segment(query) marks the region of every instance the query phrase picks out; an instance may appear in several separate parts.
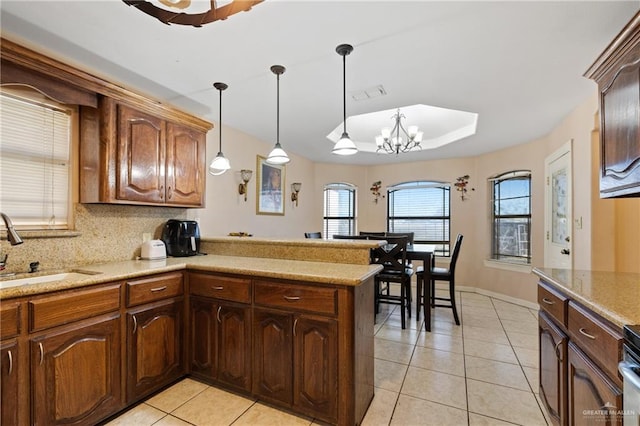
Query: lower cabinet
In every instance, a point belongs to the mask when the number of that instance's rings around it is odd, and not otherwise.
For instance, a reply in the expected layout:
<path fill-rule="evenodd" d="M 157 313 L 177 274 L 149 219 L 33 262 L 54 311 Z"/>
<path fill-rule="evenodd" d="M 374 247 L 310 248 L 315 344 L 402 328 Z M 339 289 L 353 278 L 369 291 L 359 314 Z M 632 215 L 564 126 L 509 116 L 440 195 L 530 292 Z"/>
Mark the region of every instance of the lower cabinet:
<path fill-rule="evenodd" d="M 251 306 L 243 304 L 192 296 L 191 301 L 191 372 L 196 376 L 223 383 L 239 390 L 251 391 Z"/>
<path fill-rule="evenodd" d="M 41 335 L 30 340 L 32 408 L 32 424 L 63 424 L 67 425 L 84 424 L 93 424 L 122 408 L 121 383 L 120 318 L 118 314 L 104 319 L 93 319 Z"/>
<path fill-rule="evenodd" d="M 621 388 L 605 375 L 601 369 L 571 341 L 568 348 L 569 385 L 569 424 L 589 424 L 622 425 L 622 416 L 615 414 L 623 408 L 622 393 Z"/>
<path fill-rule="evenodd" d="M 337 323 L 336 319 L 297 314 L 293 314 L 257 308 L 254 312 L 254 394 L 266 400 L 290 405 L 297 411 L 331 422 L 336 422 L 337 416 L 338 374 L 337 368 L 338 350 Z"/>
<path fill-rule="evenodd" d="M 544 312 L 539 313 L 539 339 L 540 361 L 539 384 L 540 396 L 543 400 L 546 406 L 550 418 L 555 425 L 564 425 L 567 421 L 567 415 L 566 411 L 567 405 L 567 346 L 568 338 L 566 334 L 562 332 Z"/>
<path fill-rule="evenodd" d="M 179 378 L 185 373 L 183 359 L 183 298 L 177 298 L 140 306 L 127 312 L 127 402 L 131 403 L 147 395 L 169 383 Z"/>
<path fill-rule="evenodd" d="M 20 358 L 19 359 L 18 345 L 16 340 L 9 341 L 0 343 L 0 405 L 2 408 L 0 416 L 0 424 L 5 425 L 18 425 L 19 389 L 18 378 Z"/>

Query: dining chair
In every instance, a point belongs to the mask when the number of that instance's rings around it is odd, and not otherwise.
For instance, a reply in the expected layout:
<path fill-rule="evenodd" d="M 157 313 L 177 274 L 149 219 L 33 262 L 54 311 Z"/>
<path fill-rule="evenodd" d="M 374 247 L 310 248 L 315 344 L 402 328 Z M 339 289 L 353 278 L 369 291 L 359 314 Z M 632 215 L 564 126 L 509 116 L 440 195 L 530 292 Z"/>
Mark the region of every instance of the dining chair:
<path fill-rule="evenodd" d="M 384 236 L 385 234 L 385 232 L 372 232 L 360 231 L 359 234 L 361 236 L 375 236 L 373 237 Z"/>
<path fill-rule="evenodd" d="M 403 236 L 407 236 L 408 238 L 408 244 L 413 244 L 414 242 L 414 232 L 387 232 L 383 234 L 386 236 L 392 237 Z"/>
<path fill-rule="evenodd" d="M 411 318 L 411 309 L 410 302 L 412 269 L 406 267 L 406 257 L 407 237 L 379 237 L 370 236 L 369 239 L 373 239 L 386 240 L 388 243 L 371 250 L 372 254 L 372 263 L 383 265 L 383 270 L 376 274 L 374 281 L 375 288 L 374 293 L 375 313 L 379 313 L 379 304 L 383 303 L 399 305 L 401 308 L 401 325 L 403 329 L 406 328 L 405 311 Z M 392 283 L 396 283 L 400 284 L 400 295 L 382 291 L 381 287 L 381 283 L 386 283 L 387 287 Z"/>
<path fill-rule="evenodd" d="M 423 285 L 430 285 L 431 291 L 431 297 L 429 302 L 431 307 L 444 307 L 452 309 L 454 318 L 456 324 L 460 325 L 455 298 L 455 269 L 460 250 L 461 245 L 463 238 L 463 234 L 458 234 L 456 240 L 452 254 L 450 263 L 448 268 L 435 267 L 435 265 L 431 265 L 429 283 L 424 282 L 424 268 L 418 267 L 416 271 L 417 297 L 417 317 L 419 320 L 419 311 L 421 305 L 428 302 L 424 300 L 423 293 Z M 449 284 L 449 297 L 435 297 L 435 281 L 447 281 Z M 449 302 L 446 304 L 437 304 L 436 301 Z"/>
<path fill-rule="evenodd" d="M 368 239 L 368 237 L 360 235 L 349 235 L 335 234 L 331 237 L 334 239 L 343 239 L 360 240 L 364 240 Z"/>
<path fill-rule="evenodd" d="M 322 236 L 321 232 L 304 232 L 305 238 L 314 239 L 321 239 L 322 237 Z"/>

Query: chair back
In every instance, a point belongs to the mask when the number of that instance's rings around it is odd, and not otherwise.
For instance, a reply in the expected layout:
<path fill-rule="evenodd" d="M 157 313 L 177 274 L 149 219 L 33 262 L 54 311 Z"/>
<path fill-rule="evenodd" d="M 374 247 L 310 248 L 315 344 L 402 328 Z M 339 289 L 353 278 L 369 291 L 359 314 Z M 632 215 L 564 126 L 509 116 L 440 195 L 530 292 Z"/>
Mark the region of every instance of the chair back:
<path fill-rule="evenodd" d="M 385 232 L 368 232 L 362 231 L 358 233 L 361 236 L 373 237 L 384 236 L 385 234 Z"/>
<path fill-rule="evenodd" d="M 458 233 L 451 258 L 449 269 L 450 273 L 454 275 L 455 268 L 459 254 L 461 245 L 463 239 L 463 235 Z"/>
<path fill-rule="evenodd" d="M 384 267 L 383 273 L 403 273 L 407 272 L 406 259 L 406 250 L 408 238 L 406 236 L 398 237 L 373 237 L 373 236 L 368 239 L 375 240 L 386 240 L 388 244 L 372 249 L 371 263 L 380 264 Z"/>
<path fill-rule="evenodd" d="M 392 237 L 407 236 L 408 240 L 408 244 L 410 244 L 410 245 L 414 243 L 414 232 L 387 232 L 383 234 L 388 237 Z"/>
<path fill-rule="evenodd" d="M 341 239 L 360 240 L 365 240 L 369 238 L 367 236 L 357 235 L 345 235 L 335 234 L 331 237 L 334 239 Z"/>
<path fill-rule="evenodd" d="M 304 232 L 305 238 L 316 239 L 321 239 L 322 237 L 321 232 Z"/>

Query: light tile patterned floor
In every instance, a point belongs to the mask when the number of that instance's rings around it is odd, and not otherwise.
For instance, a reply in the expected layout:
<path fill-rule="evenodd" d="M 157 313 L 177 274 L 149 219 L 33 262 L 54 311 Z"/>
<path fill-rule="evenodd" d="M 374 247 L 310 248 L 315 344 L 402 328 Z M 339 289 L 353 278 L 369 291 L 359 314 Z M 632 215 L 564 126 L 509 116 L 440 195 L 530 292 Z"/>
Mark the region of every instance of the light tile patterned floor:
<path fill-rule="evenodd" d="M 457 295 L 462 324 L 456 327 L 450 309 L 436 308 L 433 312 L 432 333 L 425 332 L 422 321 L 415 322 L 415 310 L 406 330 L 400 328 L 398 307 L 383 305 L 375 327 L 376 386 L 374 399 L 363 422 L 363 426 L 382 425 L 533 425 L 548 425 L 538 396 L 537 337 L 537 311 L 475 293 L 462 292 Z M 111 421 L 108 425 L 196 425 L 200 426 L 219 425 L 316 425 L 313 419 L 300 417 L 272 408 L 254 400 L 223 391 L 190 379 L 185 379 Z"/>

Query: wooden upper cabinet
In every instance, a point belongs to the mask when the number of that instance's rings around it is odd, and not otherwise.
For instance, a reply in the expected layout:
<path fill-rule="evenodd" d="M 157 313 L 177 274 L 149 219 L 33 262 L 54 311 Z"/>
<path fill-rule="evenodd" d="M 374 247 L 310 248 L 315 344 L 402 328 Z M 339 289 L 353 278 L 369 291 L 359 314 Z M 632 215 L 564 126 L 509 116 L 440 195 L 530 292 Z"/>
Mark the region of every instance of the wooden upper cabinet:
<path fill-rule="evenodd" d="M 166 202 L 174 204 L 200 206 L 204 205 L 205 171 L 206 157 L 206 136 L 203 132 L 195 130 L 185 126 L 169 122 L 167 126 L 166 151 Z"/>
<path fill-rule="evenodd" d="M 597 82 L 600 94 L 600 194 L 602 198 L 633 196 L 640 197 L 640 12 L 632 20 L 612 42 L 585 74 L 585 76 Z"/>

